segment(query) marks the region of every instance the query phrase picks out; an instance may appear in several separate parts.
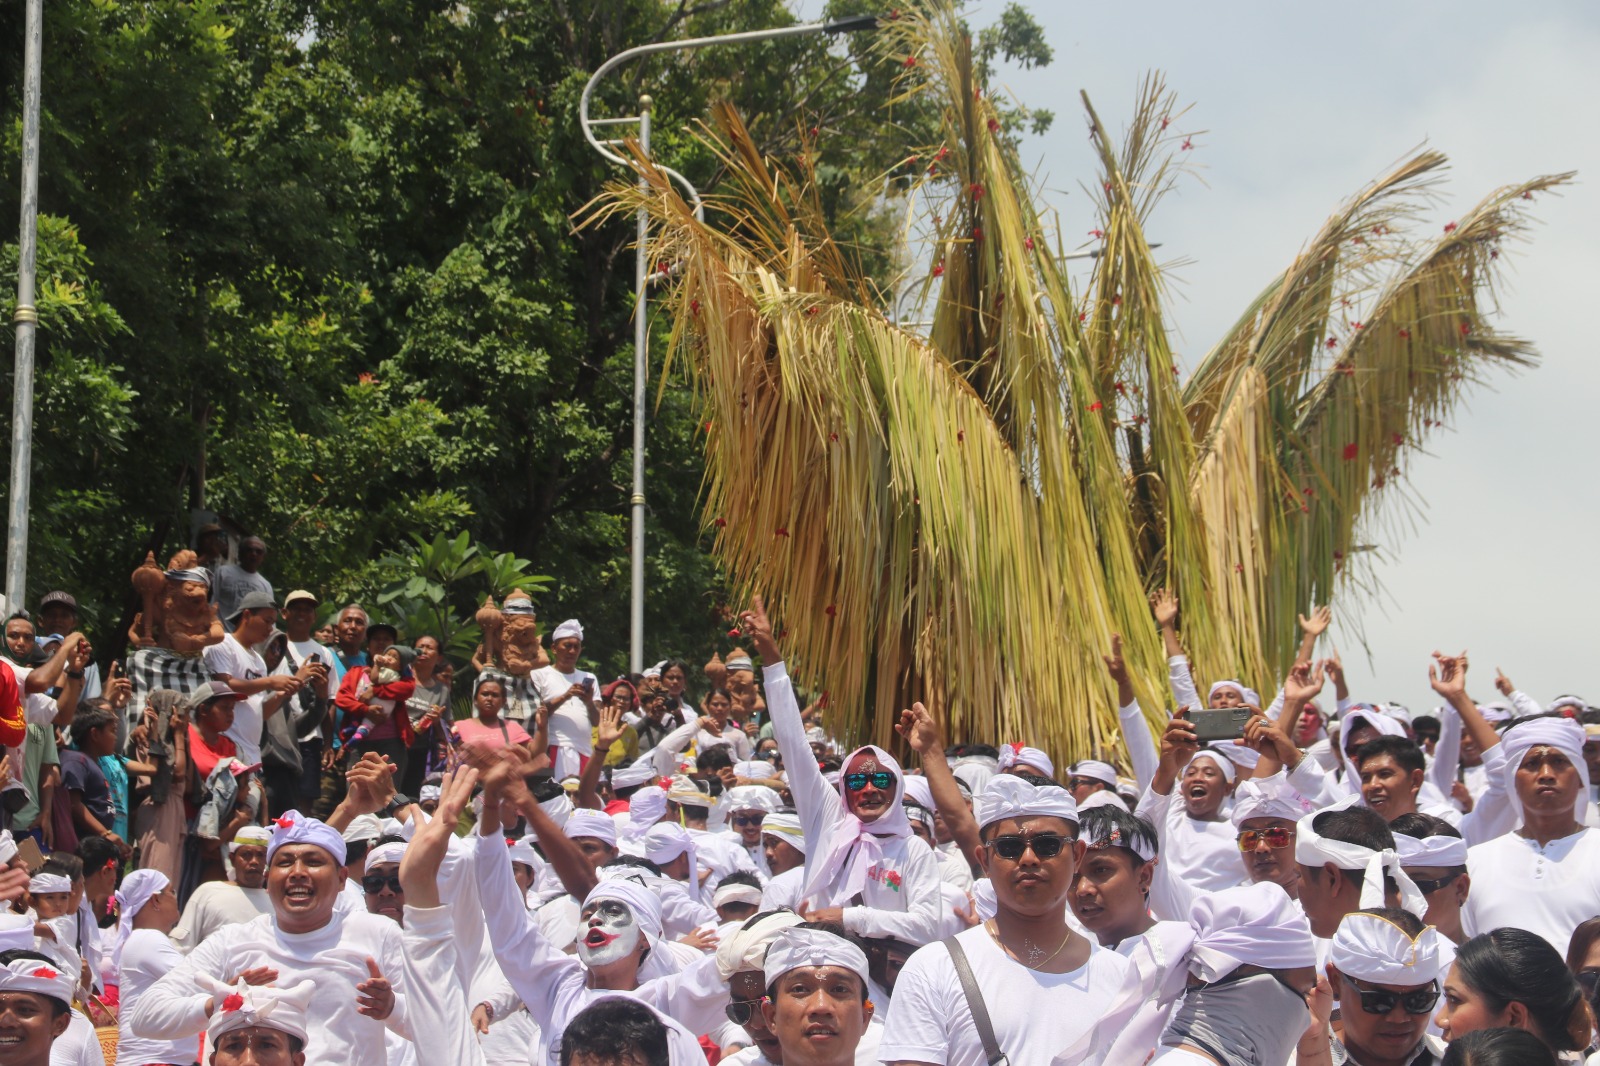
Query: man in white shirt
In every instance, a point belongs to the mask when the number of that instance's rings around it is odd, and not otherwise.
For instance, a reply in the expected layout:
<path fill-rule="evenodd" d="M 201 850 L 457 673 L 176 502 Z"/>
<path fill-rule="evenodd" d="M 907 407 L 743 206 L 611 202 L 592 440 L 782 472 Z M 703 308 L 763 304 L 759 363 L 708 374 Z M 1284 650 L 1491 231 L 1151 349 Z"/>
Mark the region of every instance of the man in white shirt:
<path fill-rule="evenodd" d="M 1057 786 L 1035 786 L 1014 775 L 998 775 L 977 798 L 974 811 L 983 845 L 979 859 L 994 889 L 996 917 L 939 944 L 930 944 L 913 954 L 898 976 L 878 1055 L 889 1066 L 926 1063 L 936 1066 L 982 1066 L 990 1060 L 974 1019 L 973 1001 L 981 999 L 997 1047 L 1013 1066 L 1048 1066 L 1058 1051 L 1084 1036 L 1121 986 L 1128 962 L 1075 931 L 1066 920 L 1067 900 L 1084 847 L 1078 840 L 1078 807 L 1068 791 Z M 970 978 L 963 981 L 961 962 L 966 962 Z"/>
<path fill-rule="evenodd" d="M 205 648 L 202 654 L 205 665 L 213 679 L 221 681 L 242 697 L 235 706 L 234 722 L 225 733 L 236 742 L 238 759 L 247 767 L 260 763 L 264 700 L 275 694 L 296 692 L 303 682 L 294 675 L 268 675 L 266 664 L 253 648 L 271 634 L 277 619 L 277 607 L 268 593 L 250 592 L 245 594 L 232 618 L 233 628 L 220 643 Z"/>
<path fill-rule="evenodd" d="M 284 598 L 281 614 L 281 623 L 287 638 L 287 652 L 274 673 L 295 675 L 308 663 L 316 663 L 321 667 L 304 687 L 290 697 L 285 707 L 301 753 L 302 773 L 294 805 L 310 809 L 318 799 L 320 771 L 324 740 L 321 726 L 337 684 L 334 674 L 338 660 L 332 649 L 312 638 L 319 600 L 311 592 L 301 589 L 292 591 Z M 308 716 L 315 716 L 316 723 L 307 721 Z"/>
<path fill-rule="evenodd" d="M 267 856 L 267 888 L 273 909 L 250 922 L 218 929 L 146 992 L 130 1018 L 131 1031 L 146 1038 L 176 1040 L 199 1034 L 224 1004 L 198 989 L 197 975 L 221 984 L 242 976 L 288 987 L 308 979 L 316 991 L 308 1009 L 308 1030 L 316 1035 L 307 1048 L 306 1062 L 312 1066 L 386 1066 L 384 1028 L 411 1039 L 404 1007 L 404 965 L 400 931 L 395 922 L 338 906 L 346 848 L 339 834 L 321 822 L 292 811 L 275 820 Z"/>
<path fill-rule="evenodd" d="M 230 925 L 242 924 L 272 910 L 266 887 L 266 850 L 270 842 L 270 834 L 263 826 L 247 825 L 239 830 L 230 844 L 230 858 L 234 880 L 204 882 L 191 894 L 178 923 L 171 935 L 181 951 L 188 953 L 218 929 Z"/>
<path fill-rule="evenodd" d="M 553 777 L 559 781 L 577 775 L 593 750 L 592 728 L 598 724 L 598 712 L 594 702 L 597 680 L 594 674 L 577 668 L 577 660 L 582 651 L 583 627 L 576 619 L 569 619 L 556 627 L 551 636 L 551 664 L 533 671 L 528 677 L 549 716 L 548 727 L 549 744 L 553 750 Z"/>
<path fill-rule="evenodd" d="M 768 996 L 761 1006 L 764 1022 L 779 1044 L 785 1066 L 852 1066 L 875 1009 L 870 999 L 867 957 L 858 946 L 832 932 L 801 926 L 780 931 L 766 953 L 763 972 Z"/>

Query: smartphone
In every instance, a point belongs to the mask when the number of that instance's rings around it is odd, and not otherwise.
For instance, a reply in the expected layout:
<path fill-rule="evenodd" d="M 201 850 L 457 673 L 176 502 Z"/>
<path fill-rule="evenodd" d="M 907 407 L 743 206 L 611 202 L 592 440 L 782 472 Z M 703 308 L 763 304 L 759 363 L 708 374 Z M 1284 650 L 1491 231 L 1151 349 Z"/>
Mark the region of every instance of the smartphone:
<path fill-rule="evenodd" d="M 321 661 L 320 653 L 316 652 L 312 652 L 307 658 L 308 661 L 312 663 L 320 663 Z"/>
<path fill-rule="evenodd" d="M 1216 741 L 1240 739 L 1244 736 L 1244 727 L 1254 713 L 1248 706 L 1239 708 L 1207 709 L 1190 712 L 1187 719 L 1195 724 L 1195 738 L 1203 745 Z"/>
<path fill-rule="evenodd" d="M 30 873 L 35 873 L 44 865 L 45 858 L 33 836 L 24 836 L 16 842 L 17 857 L 21 860 Z"/>

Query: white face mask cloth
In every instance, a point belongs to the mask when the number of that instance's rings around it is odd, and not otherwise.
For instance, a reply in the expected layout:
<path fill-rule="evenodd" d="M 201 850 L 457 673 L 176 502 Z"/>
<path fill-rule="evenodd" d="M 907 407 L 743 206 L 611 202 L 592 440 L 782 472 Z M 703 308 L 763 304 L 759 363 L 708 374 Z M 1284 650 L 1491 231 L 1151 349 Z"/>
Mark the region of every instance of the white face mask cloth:
<path fill-rule="evenodd" d="M 1303 998 L 1270 974 L 1260 974 L 1191 989 L 1174 1012 L 1160 1040 L 1163 1046 L 1176 1047 L 1186 1043 L 1206 1051 L 1226 1066 L 1277 1066 L 1287 1061 L 1310 1022 L 1310 1014 Z"/>

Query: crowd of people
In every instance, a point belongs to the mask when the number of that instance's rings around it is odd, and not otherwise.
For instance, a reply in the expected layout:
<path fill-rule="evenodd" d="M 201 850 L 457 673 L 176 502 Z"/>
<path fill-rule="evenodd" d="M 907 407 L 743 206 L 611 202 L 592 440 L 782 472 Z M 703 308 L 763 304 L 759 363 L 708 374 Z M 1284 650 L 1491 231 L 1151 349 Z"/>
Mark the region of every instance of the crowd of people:
<path fill-rule="evenodd" d="M 948 746 L 937 709 L 915 704 L 894 724 L 908 763 L 874 744 L 845 750 L 794 686 L 759 598 L 739 618 L 744 650 L 697 673 L 677 659 L 603 685 L 583 663 L 583 626 L 570 619 L 549 632 L 548 664 L 514 677 L 474 654 L 470 702 L 453 707 L 455 669 L 434 636 L 400 633 L 353 603 L 331 614 L 305 589 L 279 597 L 260 570 L 267 546 L 252 539 L 239 560 L 204 570 L 226 634 L 175 687 L 110 662 L 103 678 L 66 591 L 7 617 L 0 681 L 0 902 L 0 1066 L 305 1066 L 700 1066 L 1203 1064 L 1210 1066 L 1517 1066 L 1600 1061 L 1595 1023 L 1600 956 L 1600 713 L 1572 695 L 1541 705 L 1497 672 L 1491 703 L 1465 652 L 1424 664 L 1441 705 L 1425 713 L 1351 698 L 1338 658 L 1316 658 L 1328 611 L 1301 618 L 1300 657 L 1269 702 L 1241 679 L 1195 679 L 1183 648 L 1178 600 L 1158 592 L 1151 607 L 1169 657 L 1172 713 L 1146 714 L 1113 637 L 1104 661 L 1119 698 L 1120 746 L 1064 766 L 1023 737 Z"/>

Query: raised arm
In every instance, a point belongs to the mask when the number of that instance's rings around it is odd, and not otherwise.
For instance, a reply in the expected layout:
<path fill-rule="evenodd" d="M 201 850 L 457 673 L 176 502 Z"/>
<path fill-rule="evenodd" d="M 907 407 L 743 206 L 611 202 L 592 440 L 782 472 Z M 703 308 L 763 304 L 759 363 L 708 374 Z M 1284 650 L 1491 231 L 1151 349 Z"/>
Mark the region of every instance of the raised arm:
<path fill-rule="evenodd" d="M 1326 605 L 1319 607 L 1314 607 L 1310 616 L 1299 615 L 1297 619 L 1302 635 L 1296 662 L 1311 663 L 1316 642 L 1327 629 L 1331 621 L 1331 609 Z"/>
<path fill-rule="evenodd" d="M 843 802 L 823 778 L 807 739 L 800 709 L 760 596 L 752 597 L 751 608 L 740 615 L 741 629 L 752 641 L 763 662 L 763 681 L 774 735 L 782 755 L 786 778 L 809 845 L 819 846 L 826 836 L 826 832 L 843 814 Z"/>
<path fill-rule="evenodd" d="M 1466 678 L 1468 667 L 1468 657 L 1465 651 L 1453 658 L 1435 651 L 1433 655 L 1434 663 L 1429 666 L 1429 677 L 1432 688 L 1460 715 L 1463 726 L 1483 753 L 1499 743 L 1500 737 L 1491 724 L 1483 717 L 1476 704 L 1466 693 Z"/>
<path fill-rule="evenodd" d="M 1119 720 L 1124 740 L 1140 793 L 1147 788 L 1154 776 L 1159 760 L 1156 743 L 1135 696 L 1122 652 L 1121 634 L 1112 634 L 1111 655 L 1102 657 L 1108 672 L 1118 691 Z"/>
<path fill-rule="evenodd" d="M 606 756 L 615 742 L 622 737 L 621 712 L 608 702 L 600 708 L 593 754 L 584 767 L 579 777 L 575 800 L 575 807 L 599 810 L 605 809 L 598 792 L 598 783 L 606 762 Z"/>
<path fill-rule="evenodd" d="M 902 711 L 896 730 L 918 754 L 921 766 L 937 808 L 953 838 L 971 866 L 979 865 L 977 856 L 981 846 L 978 825 L 961 793 L 944 753 L 944 738 L 936 721 L 923 704 L 918 701 L 911 709 Z"/>
<path fill-rule="evenodd" d="M 1164 588 L 1156 590 L 1149 599 L 1164 645 L 1165 653 L 1169 659 L 1186 655 L 1178 637 L 1176 628 L 1179 609 L 1179 604 L 1176 595 Z"/>

